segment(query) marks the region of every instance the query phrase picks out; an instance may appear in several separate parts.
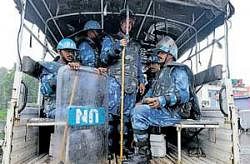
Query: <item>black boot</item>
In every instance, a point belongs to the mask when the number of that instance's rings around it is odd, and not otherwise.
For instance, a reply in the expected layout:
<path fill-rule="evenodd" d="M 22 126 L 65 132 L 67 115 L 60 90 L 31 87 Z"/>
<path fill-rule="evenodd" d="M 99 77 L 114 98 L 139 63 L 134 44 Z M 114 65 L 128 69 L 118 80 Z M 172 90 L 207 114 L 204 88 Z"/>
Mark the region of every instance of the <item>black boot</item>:
<path fill-rule="evenodd" d="M 130 122 L 125 122 L 124 127 L 124 154 L 128 160 L 134 153 L 133 146 L 132 147 L 133 139 L 133 133 L 132 126 Z"/>
<path fill-rule="evenodd" d="M 131 159 L 129 159 L 124 163 L 133 164 L 149 164 L 149 161 L 151 157 L 151 154 L 148 141 L 146 139 L 145 141 L 137 142 L 136 145 L 135 150 L 135 154 L 131 156 Z"/>

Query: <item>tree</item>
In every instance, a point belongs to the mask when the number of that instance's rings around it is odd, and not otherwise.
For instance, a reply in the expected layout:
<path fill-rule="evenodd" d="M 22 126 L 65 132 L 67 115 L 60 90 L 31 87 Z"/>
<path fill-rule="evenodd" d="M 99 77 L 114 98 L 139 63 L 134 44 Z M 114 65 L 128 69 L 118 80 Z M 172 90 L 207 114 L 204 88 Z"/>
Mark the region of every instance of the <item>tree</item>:
<path fill-rule="evenodd" d="M 0 108 L 3 109 L 7 109 L 8 105 L 8 101 L 10 101 L 12 90 L 12 86 L 14 79 L 14 68 L 12 68 L 12 69 L 8 71 L 8 69 L 4 74 L 4 69 L 0 69 L 3 71 L 1 73 L 0 71 L 0 75 L 2 73 L 1 79 L 0 88 Z"/>

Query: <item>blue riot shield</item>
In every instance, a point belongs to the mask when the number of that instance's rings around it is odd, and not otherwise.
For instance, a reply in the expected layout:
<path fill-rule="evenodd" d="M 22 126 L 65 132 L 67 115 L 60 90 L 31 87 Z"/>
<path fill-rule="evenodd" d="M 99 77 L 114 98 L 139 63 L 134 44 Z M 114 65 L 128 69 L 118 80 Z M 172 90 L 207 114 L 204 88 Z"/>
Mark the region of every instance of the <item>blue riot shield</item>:
<path fill-rule="evenodd" d="M 53 153 L 55 157 L 54 159 L 56 163 L 72 163 L 91 164 L 106 163 L 108 152 L 108 127 L 107 94 L 108 96 L 107 87 L 107 77 L 96 74 L 94 68 L 83 67 L 78 71 L 71 71 L 67 65 L 59 69 L 57 81 L 56 106 L 56 115 L 55 120 L 56 124 L 55 129 L 55 148 Z"/>

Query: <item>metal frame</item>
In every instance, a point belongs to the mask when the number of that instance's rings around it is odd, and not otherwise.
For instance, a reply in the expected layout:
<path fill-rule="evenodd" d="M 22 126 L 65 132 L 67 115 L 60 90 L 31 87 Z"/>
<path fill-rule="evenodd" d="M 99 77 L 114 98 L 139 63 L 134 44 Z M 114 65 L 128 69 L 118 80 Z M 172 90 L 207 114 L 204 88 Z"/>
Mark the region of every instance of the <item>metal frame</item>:
<path fill-rule="evenodd" d="M 232 147 L 233 147 L 232 151 L 233 155 L 233 163 L 236 164 L 240 163 L 239 156 L 239 143 L 238 124 L 238 113 L 237 109 L 234 104 L 233 93 L 232 87 L 232 83 L 230 77 L 229 59 L 228 42 L 228 27 L 227 20 L 225 20 L 224 27 L 225 45 L 225 68 L 226 68 L 225 72 L 225 76 L 223 85 L 225 86 L 226 90 L 226 96 L 225 98 L 226 104 L 228 111 L 228 115 L 227 120 L 229 120 L 231 125 L 232 132 L 232 136 L 231 134 L 233 144 Z"/>
<path fill-rule="evenodd" d="M 151 0 L 148 6 L 147 10 L 145 14 L 136 14 L 134 15 L 144 17 L 141 25 L 137 33 L 137 36 L 135 37 L 139 37 L 140 32 L 145 21 L 147 17 L 151 18 L 155 18 L 167 21 L 174 23 L 183 25 L 188 27 L 189 28 L 184 31 L 185 32 L 190 28 L 194 30 L 194 35 L 191 36 L 192 39 L 195 35 L 195 41 L 197 45 L 198 41 L 197 34 L 199 33 L 199 29 L 197 32 L 197 29 L 192 25 L 186 23 L 171 19 L 168 19 L 163 17 L 151 15 L 146 14 L 150 11 L 150 8 L 153 3 L 153 0 Z M 99 14 L 103 17 L 104 16 L 104 11 L 103 10 L 100 12 L 79 12 L 67 14 L 58 15 L 53 17 L 48 18 L 46 21 L 46 26 L 47 28 L 48 24 L 49 21 L 61 18 L 66 17 L 78 15 L 86 15 Z M 70 37 L 76 34 L 81 32 L 83 30 L 80 30 L 76 32 L 72 34 L 66 37 Z M 120 13 L 116 12 L 107 12 L 106 14 L 112 14 L 117 15 Z M 196 46 L 195 52 L 197 52 L 197 48 Z M 45 29 L 45 35 L 47 30 L 48 29 Z M 186 44 L 188 42 L 183 42 Z M 204 14 L 203 12 L 202 16 Z M 198 21 L 198 20 L 199 19 L 195 20 Z M 104 22 L 101 23 L 104 24 Z M 210 23 L 209 21 L 208 25 Z M 206 25 L 205 28 L 207 25 L 206 23 Z M 202 29 L 204 28 L 203 26 Z"/>
<path fill-rule="evenodd" d="M 197 36 L 197 32 L 198 32 L 196 28 L 193 26 L 189 24 L 175 20 L 171 19 L 168 19 L 163 17 L 151 15 L 140 14 L 136 14 L 136 16 L 146 16 L 147 17 L 160 19 L 166 21 L 168 21 L 174 23 L 179 24 L 192 28 L 195 32 L 195 34 L 194 34 L 196 37 L 196 43 L 198 43 Z"/>
<path fill-rule="evenodd" d="M 38 40 L 38 37 L 31 31 L 33 30 L 30 30 L 28 26 L 25 24 L 24 23 L 24 27 L 32 36 L 32 37 L 36 38 L 35 39 L 46 51 L 47 52 L 51 55 L 51 57 L 55 58 L 56 53 L 52 50 L 49 50 L 48 47 L 41 42 L 39 38 Z"/>
<path fill-rule="evenodd" d="M 206 27 L 217 18 L 217 16 L 213 19 L 212 19 L 200 28 L 196 33 L 196 35 L 202 30 Z M 180 45 L 179 48 L 183 47 L 183 46 L 189 42 L 194 36 L 194 33 L 190 38 Z"/>
<path fill-rule="evenodd" d="M 46 23 L 44 19 L 41 15 L 40 13 L 33 3 L 32 0 L 28 0 L 32 7 L 35 11 L 44 24 L 45 25 L 45 29 L 49 28 L 48 29 L 53 38 L 56 42 L 57 44 L 58 42 L 58 41 L 56 37 L 54 35 L 50 28 Z M 46 31 L 45 34 L 46 36 Z"/>
<path fill-rule="evenodd" d="M 62 38 L 64 38 L 64 37 L 55 19 L 53 19 L 53 21 Z M 46 0 L 42 0 L 45 7 L 51 17 L 53 17 L 53 16 L 50 10 L 49 10 L 48 6 L 45 1 Z M 103 1 L 104 0 L 102 0 L 102 1 Z"/>
<path fill-rule="evenodd" d="M 193 21 L 190 25 L 194 27 L 193 25 L 202 18 L 205 14 L 205 12 L 203 12 L 198 18 Z M 175 42 L 178 43 L 178 42 L 183 35 L 191 28 L 189 26 L 176 40 Z"/>
<path fill-rule="evenodd" d="M 207 44 L 207 46 L 201 49 L 195 53 L 189 56 L 189 57 L 182 61 L 182 63 L 187 62 L 185 61 L 189 60 L 193 57 L 197 55 L 205 50 L 211 46 L 215 43 L 219 42 L 220 40 L 224 39 L 225 36 L 221 36 L 221 37 L 212 41 L 211 43 Z"/>
<path fill-rule="evenodd" d="M 183 47 L 186 44 L 195 36 L 196 47 L 195 50 L 195 54 L 199 54 L 197 52 L 197 45 L 198 41 L 197 34 L 214 20 L 216 17 L 208 22 L 207 24 L 203 25 L 203 27 L 197 31 L 197 29 L 192 25 L 194 24 L 205 14 L 204 12 L 191 24 L 186 24 L 186 23 L 171 19 L 165 19 L 167 18 L 151 15 L 147 15 L 148 13 L 149 12 L 154 0 L 151 0 L 148 6 L 145 14 L 136 14 L 136 16 L 142 16 L 144 17 L 142 22 L 137 33 L 136 38 L 138 38 L 143 25 L 144 24 L 147 17 L 155 18 L 160 19 L 171 22 L 187 26 L 189 27 L 177 38 L 176 42 L 178 42 L 181 37 L 191 28 L 196 32 L 187 40 L 179 46 L 179 48 Z M 102 28 L 104 24 L 104 15 L 103 4 L 103 0 L 101 0 L 101 12 L 80 12 L 68 14 L 65 14 L 57 16 L 53 16 L 50 11 L 45 1 L 46 0 L 43 0 L 44 5 L 46 9 L 51 17 L 49 18 L 45 21 L 44 20 L 39 12 L 31 0 L 28 0 L 31 4 L 33 8 L 36 12 L 45 25 L 45 36 L 46 34 L 48 29 L 52 36 L 54 40 L 58 43 L 58 41 L 56 37 L 55 37 L 53 33 L 50 29 L 48 25 L 48 22 L 52 19 L 59 32 L 62 37 L 63 37 L 63 35 L 57 23 L 56 24 L 56 19 L 57 19 L 68 16 L 80 15 L 85 14 L 85 15 L 92 14 L 101 14 Z M 66 37 L 74 36 L 73 35 L 78 33 L 81 31 L 79 31 Z M 108 13 L 106 14 L 118 14 L 116 13 L 106 12 Z M 126 5 L 127 1 L 125 0 L 124 1 L 124 5 Z"/>
<path fill-rule="evenodd" d="M 104 11 L 102 12 L 79 12 L 67 14 L 64 14 L 48 18 L 46 21 L 46 27 L 48 26 L 48 22 L 54 19 L 57 19 L 65 17 L 80 15 L 86 15 L 99 14 L 104 16 Z M 70 37 L 76 34 L 81 32 L 83 30 L 79 30 L 81 31 L 78 31 L 74 33 L 67 36 L 65 37 Z M 45 35 L 47 31 L 47 28 L 45 28 Z M 110 11 L 109 13 L 111 13 Z"/>
<path fill-rule="evenodd" d="M 146 10 L 146 12 L 140 26 L 136 36 L 137 40 L 139 36 L 142 28 L 144 24 L 148 14 L 152 5 L 154 1 L 155 0 L 151 0 Z"/>
<path fill-rule="evenodd" d="M 219 128 L 219 124 L 203 124 L 199 125 L 195 124 L 184 124 L 180 123 L 175 125 L 177 133 L 177 164 L 181 164 L 182 163 L 181 160 L 181 130 L 184 128 L 211 128 L 216 129 L 214 128 Z"/>
<path fill-rule="evenodd" d="M 12 145 L 13 129 L 14 123 L 17 117 L 16 117 L 18 113 L 18 109 L 20 93 L 21 81 L 22 77 L 22 73 L 20 69 L 21 61 L 19 60 L 18 59 L 17 63 L 14 80 L 12 89 L 12 93 L 10 105 L 10 108 L 7 113 L 6 124 L 6 131 L 4 143 L 3 148 L 3 157 L 2 162 L 7 164 L 11 162 L 10 154 L 11 154 Z M 19 43 L 18 49 L 19 47 L 19 56 L 21 53 L 21 45 L 23 37 L 22 38 L 23 34 L 24 22 L 25 13 L 27 2 L 28 1 L 24 0 L 21 2 L 22 4 L 21 21 L 20 30 L 18 34 L 21 36 L 17 38 L 19 39 L 17 43 L 18 45 Z"/>

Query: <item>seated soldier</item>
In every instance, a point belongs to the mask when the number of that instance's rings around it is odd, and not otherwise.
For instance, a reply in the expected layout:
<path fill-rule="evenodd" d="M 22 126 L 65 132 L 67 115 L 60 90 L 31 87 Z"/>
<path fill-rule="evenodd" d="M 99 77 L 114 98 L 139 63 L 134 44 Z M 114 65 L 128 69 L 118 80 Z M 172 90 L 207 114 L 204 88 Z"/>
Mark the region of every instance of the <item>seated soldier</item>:
<path fill-rule="evenodd" d="M 152 86 L 152 85 L 156 79 L 157 74 L 160 70 L 161 65 L 160 64 L 159 57 L 157 55 L 153 54 L 148 57 L 148 59 L 145 73 L 146 75 L 147 83 L 145 87 L 145 93 L 147 93 Z"/>
<path fill-rule="evenodd" d="M 138 150 L 130 161 L 137 163 L 148 163 L 151 154 L 150 152 L 148 140 L 148 133 L 147 131 L 150 126 L 169 126 L 173 125 L 181 120 L 182 116 L 182 105 L 188 102 L 190 98 L 190 86 L 192 82 L 193 76 L 190 70 L 186 65 L 175 62 L 177 58 L 177 47 L 173 39 L 169 37 L 164 37 L 156 46 L 155 52 L 158 56 L 160 60 L 161 69 L 157 75 L 155 81 L 152 85 L 146 96 L 147 97 L 142 100 L 142 104 L 136 106 L 131 112 L 131 117 L 132 125 L 134 133 L 134 138 L 136 145 L 136 150 Z"/>
<path fill-rule="evenodd" d="M 41 73 L 39 78 L 41 82 L 41 85 L 40 90 L 44 97 L 44 111 L 45 117 L 50 118 L 55 118 L 56 100 L 56 89 L 57 77 L 57 73 L 60 67 L 64 65 L 69 65 L 71 69 L 76 70 L 80 67 L 79 63 L 75 62 L 74 63 L 74 59 L 75 51 L 77 50 L 75 42 L 71 39 L 65 38 L 60 41 L 57 46 L 57 50 L 60 56 L 56 57 L 56 61 L 50 62 L 42 62 L 40 63 L 43 67 L 42 73 Z"/>

